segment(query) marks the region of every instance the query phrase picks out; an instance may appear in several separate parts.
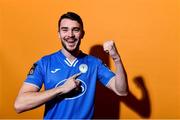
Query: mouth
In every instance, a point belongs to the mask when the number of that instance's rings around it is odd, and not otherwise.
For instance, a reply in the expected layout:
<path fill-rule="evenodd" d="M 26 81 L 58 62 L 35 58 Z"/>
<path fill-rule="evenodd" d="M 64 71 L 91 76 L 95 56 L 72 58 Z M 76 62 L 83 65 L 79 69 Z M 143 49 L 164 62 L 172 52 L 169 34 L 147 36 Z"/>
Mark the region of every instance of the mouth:
<path fill-rule="evenodd" d="M 67 51 L 71 52 L 79 49 L 80 40 L 73 38 L 67 38 L 65 39 L 65 38 L 61 40 L 63 41 L 61 41 L 63 46 Z"/>
<path fill-rule="evenodd" d="M 77 40 L 75 39 L 67 39 L 64 41 L 66 41 L 69 47 L 74 47 L 76 44 Z"/>

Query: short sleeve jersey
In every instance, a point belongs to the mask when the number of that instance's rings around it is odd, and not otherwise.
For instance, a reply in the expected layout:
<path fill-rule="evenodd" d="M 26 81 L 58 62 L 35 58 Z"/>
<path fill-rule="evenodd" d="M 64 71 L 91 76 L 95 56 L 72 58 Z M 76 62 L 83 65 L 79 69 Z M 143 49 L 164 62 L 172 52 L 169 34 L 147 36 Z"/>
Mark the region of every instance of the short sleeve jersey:
<path fill-rule="evenodd" d="M 77 90 L 73 90 L 67 94 L 61 95 L 45 103 L 45 106 L 44 119 L 85 119 L 91 118 L 93 117 L 94 109 L 94 101 L 96 82 L 98 80 L 104 85 L 106 86 L 111 79 L 111 78 L 115 76 L 115 75 L 107 66 L 102 63 L 102 61 L 92 56 L 88 55 L 85 54 L 81 52 L 75 60 L 71 62 L 64 55 L 61 51 L 61 50 L 53 54 L 43 57 L 33 65 L 25 81 L 25 83 L 32 85 L 40 89 L 44 83 L 45 90 L 49 90 L 57 87 L 63 85 L 66 80 L 73 75 L 82 72 L 82 74 L 76 79 L 79 80 L 81 84 L 79 89 Z"/>

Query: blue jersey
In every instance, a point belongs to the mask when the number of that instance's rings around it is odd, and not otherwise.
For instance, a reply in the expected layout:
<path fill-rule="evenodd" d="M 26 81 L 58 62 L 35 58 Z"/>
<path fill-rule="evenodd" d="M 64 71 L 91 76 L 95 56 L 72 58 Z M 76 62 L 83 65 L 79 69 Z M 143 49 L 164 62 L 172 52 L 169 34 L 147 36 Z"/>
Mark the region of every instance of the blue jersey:
<path fill-rule="evenodd" d="M 81 52 L 73 62 L 69 61 L 64 55 L 61 51 L 59 51 L 55 53 L 44 57 L 34 64 L 29 73 L 26 80 L 25 79 L 25 83 L 36 86 L 40 89 L 44 83 L 45 90 L 47 90 L 55 88 L 62 85 L 68 78 L 77 73 L 82 72 L 82 74 L 77 78 L 81 83 L 80 89 L 76 90 L 72 90 L 70 93 L 59 96 L 45 103 L 45 106 L 44 119 L 72 119 L 70 118 L 76 119 L 91 118 L 93 117 L 94 107 L 94 101 L 96 82 L 99 79 L 101 83 L 106 86 L 111 78 L 116 75 L 102 63 L 102 61 L 92 56 L 88 55 L 85 54 Z"/>

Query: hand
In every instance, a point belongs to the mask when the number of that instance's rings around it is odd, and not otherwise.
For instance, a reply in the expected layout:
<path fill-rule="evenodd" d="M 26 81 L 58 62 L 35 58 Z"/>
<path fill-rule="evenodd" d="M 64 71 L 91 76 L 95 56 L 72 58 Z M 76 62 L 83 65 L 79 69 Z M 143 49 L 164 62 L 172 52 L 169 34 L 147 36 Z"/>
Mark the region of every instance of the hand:
<path fill-rule="evenodd" d="M 120 58 L 120 57 L 115 45 L 114 41 L 110 40 L 111 41 L 106 41 L 103 45 L 104 51 L 109 54 L 112 58 L 112 59 L 116 61 L 121 59 Z"/>
<path fill-rule="evenodd" d="M 64 92 L 62 93 L 67 93 L 74 89 L 78 89 L 80 86 L 80 81 L 79 80 L 75 80 L 81 75 L 81 71 L 80 73 L 75 74 L 66 80 L 66 82 L 61 86 L 64 88 Z"/>

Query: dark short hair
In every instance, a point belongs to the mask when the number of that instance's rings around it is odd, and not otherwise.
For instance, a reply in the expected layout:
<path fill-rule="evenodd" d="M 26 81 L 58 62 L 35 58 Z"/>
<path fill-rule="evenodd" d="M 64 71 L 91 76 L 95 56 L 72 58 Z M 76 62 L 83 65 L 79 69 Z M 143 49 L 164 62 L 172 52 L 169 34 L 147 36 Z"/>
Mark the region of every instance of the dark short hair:
<path fill-rule="evenodd" d="M 63 18 L 64 20 L 65 18 L 68 19 L 76 21 L 81 25 L 83 31 L 83 22 L 80 16 L 77 14 L 73 12 L 68 12 L 64 14 L 60 17 L 60 18 L 58 22 L 58 33 L 60 30 L 60 24 Z"/>

